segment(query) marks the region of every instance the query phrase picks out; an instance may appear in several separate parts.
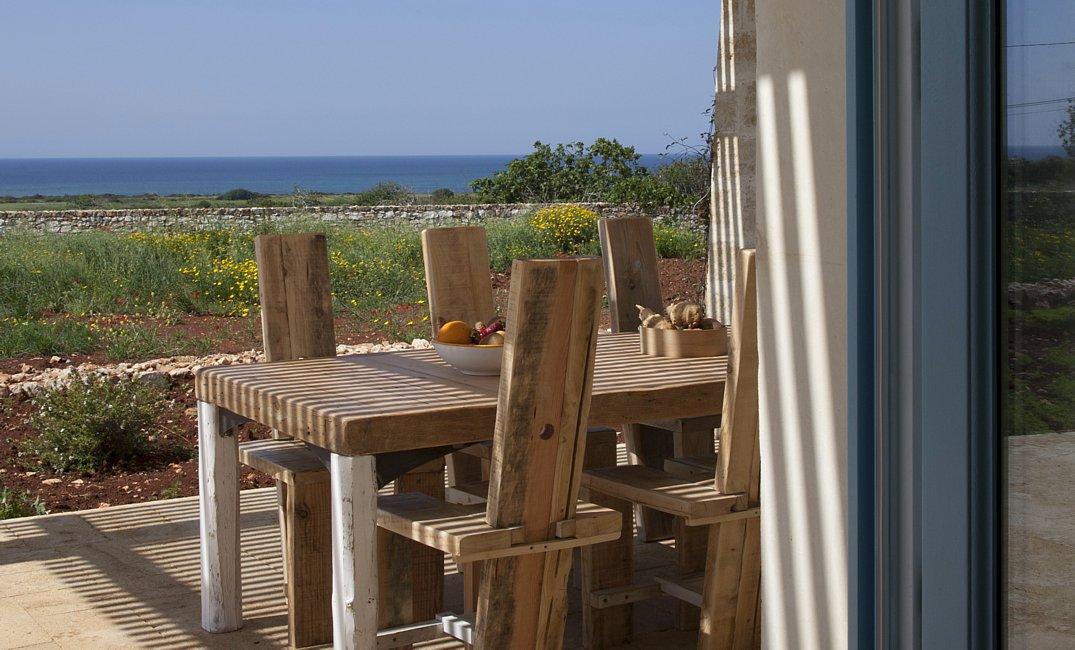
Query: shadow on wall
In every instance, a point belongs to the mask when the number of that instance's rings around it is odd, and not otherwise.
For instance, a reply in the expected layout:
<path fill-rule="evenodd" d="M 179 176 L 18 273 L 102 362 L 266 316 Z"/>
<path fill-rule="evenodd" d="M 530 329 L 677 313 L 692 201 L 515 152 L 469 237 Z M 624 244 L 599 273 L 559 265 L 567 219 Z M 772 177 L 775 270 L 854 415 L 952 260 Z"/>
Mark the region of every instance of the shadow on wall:
<path fill-rule="evenodd" d="M 762 448 L 763 621 L 767 647 L 839 648 L 847 646 L 847 507 L 846 204 L 843 92 L 811 92 L 805 71 L 792 70 L 783 75 L 761 75 L 758 80 L 758 198 L 761 444 Z"/>

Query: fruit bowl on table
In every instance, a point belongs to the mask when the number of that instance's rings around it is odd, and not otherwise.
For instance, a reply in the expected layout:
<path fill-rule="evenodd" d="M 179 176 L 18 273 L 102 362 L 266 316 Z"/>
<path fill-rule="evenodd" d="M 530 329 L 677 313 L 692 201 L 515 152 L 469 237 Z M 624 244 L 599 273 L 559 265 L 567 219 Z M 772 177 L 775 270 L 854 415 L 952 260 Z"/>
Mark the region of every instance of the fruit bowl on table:
<path fill-rule="evenodd" d="M 489 345 L 446 343 L 434 340 L 432 345 L 442 360 L 464 374 L 479 376 L 496 376 L 500 374 L 504 345 Z"/>

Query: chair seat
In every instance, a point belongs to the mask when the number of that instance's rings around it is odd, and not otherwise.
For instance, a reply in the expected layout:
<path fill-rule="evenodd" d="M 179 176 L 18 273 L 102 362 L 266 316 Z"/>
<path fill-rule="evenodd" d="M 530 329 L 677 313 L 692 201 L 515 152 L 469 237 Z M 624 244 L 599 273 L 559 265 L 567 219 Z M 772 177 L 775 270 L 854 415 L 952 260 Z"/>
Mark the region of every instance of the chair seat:
<path fill-rule="evenodd" d="M 721 494 L 715 490 L 713 480 L 695 481 L 685 480 L 663 471 L 640 465 L 630 465 L 584 470 L 582 481 L 583 486 L 601 493 L 620 498 L 683 518 L 691 526 L 702 525 L 749 516 L 757 516 L 757 509 L 748 509 L 745 494 Z"/>
<path fill-rule="evenodd" d="M 556 522 L 554 538 L 537 542 L 525 542 L 523 527 L 495 528 L 486 523 L 486 505 L 460 505 L 446 502 L 424 494 L 407 493 L 396 495 L 378 497 L 378 526 L 397 534 L 452 555 L 458 563 L 572 548 L 616 539 L 620 536 L 621 517 L 620 512 L 579 501 L 574 519 Z"/>
<path fill-rule="evenodd" d="M 268 439 L 244 442 L 239 445 L 239 461 L 288 485 L 308 484 L 329 482 L 330 478 L 329 472 L 322 458 L 313 450 L 300 441 Z"/>
<path fill-rule="evenodd" d="M 692 431 L 712 431 L 720 427 L 721 415 L 713 415 L 690 418 L 646 421 L 642 423 L 650 427 L 664 430 L 670 433 L 680 433 Z"/>
<path fill-rule="evenodd" d="M 451 503 L 468 506 L 484 504 L 487 500 L 489 484 L 488 480 L 479 482 L 465 483 L 447 487 L 446 492 L 445 500 Z"/>
<path fill-rule="evenodd" d="M 664 460 L 664 471 L 684 480 L 695 481 L 701 481 L 714 478 L 718 456 L 715 454 L 704 456 L 693 456 L 668 459 Z"/>

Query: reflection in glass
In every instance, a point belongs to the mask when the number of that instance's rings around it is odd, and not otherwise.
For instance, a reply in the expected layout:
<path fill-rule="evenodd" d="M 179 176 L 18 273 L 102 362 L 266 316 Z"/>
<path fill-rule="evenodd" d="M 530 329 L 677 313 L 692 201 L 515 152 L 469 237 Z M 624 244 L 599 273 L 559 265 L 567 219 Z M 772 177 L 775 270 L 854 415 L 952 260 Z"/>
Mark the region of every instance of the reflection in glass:
<path fill-rule="evenodd" d="M 1001 238 L 1004 261 L 1006 356 L 1001 362 L 1006 374 L 1002 443 L 1007 476 L 1004 497 L 1007 646 L 1014 648 L 1075 648 L 1075 3 L 1070 0 L 1008 0 L 1006 4 L 1005 85 L 1006 178 Z"/>

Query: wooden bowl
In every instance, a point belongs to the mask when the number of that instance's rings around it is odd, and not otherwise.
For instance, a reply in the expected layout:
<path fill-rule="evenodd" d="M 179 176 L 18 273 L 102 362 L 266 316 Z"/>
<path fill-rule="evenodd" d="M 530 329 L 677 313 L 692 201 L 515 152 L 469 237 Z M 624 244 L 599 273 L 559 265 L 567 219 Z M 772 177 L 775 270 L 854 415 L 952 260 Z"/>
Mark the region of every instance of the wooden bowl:
<path fill-rule="evenodd" d="M 645 355 L 678 358 L 713 357 L 727 354 L 728 346 L 727 327 L 722 326 L 709 330 L 673 330 L 639 327 L 641 352 Z"/>
<path fill-rule="evenodd" d="M 495 376 L 500 374 L 504 346 L 445 343 L 433 340 L 432 344 L 441 359 L 464 374 L 480 376 Z"/>

